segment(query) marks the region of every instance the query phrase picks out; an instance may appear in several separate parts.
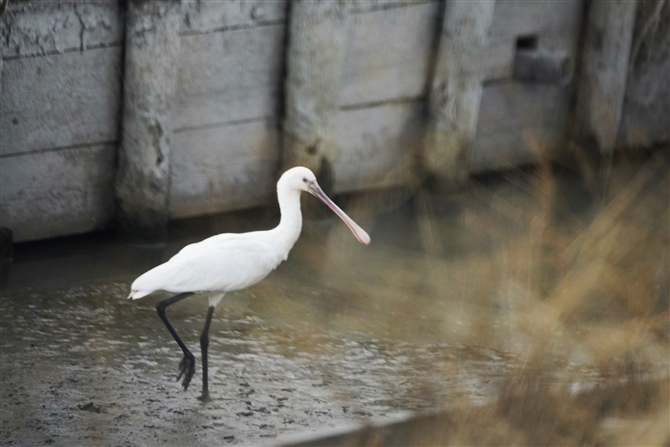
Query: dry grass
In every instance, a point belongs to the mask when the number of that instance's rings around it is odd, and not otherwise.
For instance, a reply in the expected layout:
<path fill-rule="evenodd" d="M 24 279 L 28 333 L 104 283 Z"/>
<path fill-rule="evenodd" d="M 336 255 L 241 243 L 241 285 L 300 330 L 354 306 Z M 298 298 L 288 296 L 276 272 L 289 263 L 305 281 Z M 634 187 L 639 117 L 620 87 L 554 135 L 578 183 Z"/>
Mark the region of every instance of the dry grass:
<path fill-rule="evenodd" d="M 326 264 L 334 294 L 341 304 L 328 317 L 328 323 L 342 330 L 381 332 L 383 336 L 403 338 L 419 333 L 421 339 L 489 346 L 517 355 L 522 366 L 510 373 L 496 400 L 484 406 L 471 405 L 465 397 L 453 402 L 449 411 L 381 428 L 369 427 L 336 441 L 340 445 L 670 445 L 668 367 L 670 332 L 669 309 L 670 186 L 667 152 L 661 151 L 643 163 L 618 161 L 602 171 L 594 170 L 599 190 L 590 192 L 588 208 L 574 212 L 561 183 L 549 166 L 526 172 L 513 172 L 508 180 L 523 183 L 526 194 L 506 193 L 504 188 L 488 189 L 483 182 L 474 182 L 463 196 L 457 226 L 444 226 L 438 198 L 422 192 L 415 198 L 420 249 L 386 255 L 362 251 L 342 252 L 341 234 L 336 231 L 326 252 L 304 254 L 307 263 Z M 454 242 L 467 245 L 467 255 L 451 256 Z M 357 264 L 375 268 L 356 269 Z"/>

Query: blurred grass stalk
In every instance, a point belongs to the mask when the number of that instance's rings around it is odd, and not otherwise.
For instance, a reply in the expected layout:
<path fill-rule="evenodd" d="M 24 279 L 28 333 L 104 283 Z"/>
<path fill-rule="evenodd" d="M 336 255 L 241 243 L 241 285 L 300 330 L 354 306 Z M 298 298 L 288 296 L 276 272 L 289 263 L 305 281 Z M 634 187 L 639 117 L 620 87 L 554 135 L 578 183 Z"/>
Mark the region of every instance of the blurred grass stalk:
<path fill-rule="evenodd" d="M 531 170 L 510 173 L 512 182 L 525 177 L 528 187 L 526 199 L 490 191 L 473 181 L 465 195 L 481 199 L 479 207 L 466 200 L 459 219 L 461 230 L 445 230 L 430 193 L 421 189 L 414 197 L 421 251 L 390 256 L 364 273 L 350 267 L 352 256 L 364 259 L 358 265 L 373 265 L 365 251 L 343 253 L 342 235 L 335 231 L 326 253 L 329 272 L 337 272 L 330 279 L 360 312 L 351 312 L 344 325 L 359 331 L 371 324 L 367 319 L 374 315 L 376 325 L 401 334 L 417 333 L 424 339 L 494 347 L 519 356 L 522 367 L 511 371 L 497 401 L 484 406 L 473 406 L 465 396 L 448 403 L 452 410 L 442 416 L 419 420 L 433 420 L 418 433 L 412 444 L 525 445 L 670 445 L 668 365 L 670 333 L 668 285 L 670 241 L 668 155 L 663 149 L 641 165 L 625 162 L 625 156 L 608 168 L 599 184 L 607 187 L 591 192 L 593 205 L 585 217 L 571 211 L 548 161 Z M 482 241 L 493 241 L 486 254 L 473 250 L 464 256 L 446 257 L 448 245 L 459 235 L 480 245 Z M 356 435 L 358 445 L 386 445 L 393 430 L 387 427 L 387 431 Z M 526 229 L 515 232 L 500 225 L 501 216 L 514 226 Z M 589 381 L 584 378 L 585 370 L 595 371 Z"/>

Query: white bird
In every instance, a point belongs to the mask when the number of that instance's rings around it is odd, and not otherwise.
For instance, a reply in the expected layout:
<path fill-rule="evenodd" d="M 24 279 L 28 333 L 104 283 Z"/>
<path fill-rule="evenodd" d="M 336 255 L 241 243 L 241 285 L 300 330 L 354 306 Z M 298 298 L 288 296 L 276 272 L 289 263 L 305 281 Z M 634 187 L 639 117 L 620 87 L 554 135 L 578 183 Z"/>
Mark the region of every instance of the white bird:
<path fill-rule="evenodd" d="M 186 391 L 195 371 L 195 357 L 183 342 L 166 316 L 165 308 L 198 292 L 218 292 L 209 296 L 209 306 L 205 323 L 200 339 L 203 373 L 203 383 L 201 400 L 209 400 L 207 367 L 208 332 L 215 307 L 227 292 L 243 289 L 256 283 L 264 278 L 288 257 L 289 252 L 300 235 L 302 224 L 300 205 L 300 191 L 306 191 L 323 201 L 340 217 L 360 242 L 366 245 L 370 243 L 369 235 L 331 201 L 318 185 L 315 175 L 306 167 L 296 167 L 286 171 L 277 182 L 277 193 L 281 215 L 280 222 L 275 229 L 238 234 L 228 233 L 215 235 L 200 242 L 188 245 L 169 260 L 138 277 L 132 284 L 129 298 L 138 299 L 160 290 L 179 294 L 157 303 L 156 308 L 159 316 L 185 355 L 180 362 L 178 380 L 184 375 L 182 385 Z"/>

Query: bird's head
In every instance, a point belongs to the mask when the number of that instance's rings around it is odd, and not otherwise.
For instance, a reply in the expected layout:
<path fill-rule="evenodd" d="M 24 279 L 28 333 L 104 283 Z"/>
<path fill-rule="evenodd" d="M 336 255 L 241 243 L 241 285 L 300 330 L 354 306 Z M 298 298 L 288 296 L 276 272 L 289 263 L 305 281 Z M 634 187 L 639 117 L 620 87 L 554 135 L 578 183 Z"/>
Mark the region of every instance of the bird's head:
<path fill-rule="evenodd" d="M 350 229 L 359 242 L 366 245 L 370 243 L 370 238 L 368 234 L 341 210 L 323 191 L 319 186 L 316 178 L 312 171 L 305 167 L 295 167 L 286 171 L 281 177 L 278 183 L 278 191 L 283 188 L 286 187 L 299 191 L 305 191 L 316 197 L 326 204 L 335 214 L 339 216 Z"/>
<path fill-rule="evenodd" d="M 316 177 L 312 171 L 306 167 L 298 166 L 300 167 L 295 167 L 288 170 L 281 176 L 280 181 L 281 183 L 285 184 L 291 188 L 300 191 L 305 191 L 314 194 L 314 191 L 320 190 Z"/>

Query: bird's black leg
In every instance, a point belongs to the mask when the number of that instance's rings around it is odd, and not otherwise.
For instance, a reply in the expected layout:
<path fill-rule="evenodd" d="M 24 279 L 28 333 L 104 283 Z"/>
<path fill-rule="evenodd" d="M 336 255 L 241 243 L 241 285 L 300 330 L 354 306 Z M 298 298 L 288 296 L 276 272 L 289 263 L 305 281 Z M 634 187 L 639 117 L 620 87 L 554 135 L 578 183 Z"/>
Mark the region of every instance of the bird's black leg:
<path fill-rule="evenodd" d="M 194 294 L 192 292 L 186 292 L 158 302 L 156 306 L 157 312 L 159 316 L 183 352 L 184 356 L 179 365 L 180 372 L 177 380 L 184 376 L 182 384 L 186 391 L 195 371 L 195 357 L 183 342 L 166 316 L 165 309 L 169 306 Z"/>
<path fill-rule="evenodd" d="M 214 306 L 209 306 L 204 328 L 203 329 L 200 339 L 201 352 L 202 356 L 203 379 L 202 390 L 202 394 L 199 398 L 200 400 L 205 402 L 210 400 L 208 389 L 208 351 L 209 339 L 208 334 L 214 310 Z"/>

